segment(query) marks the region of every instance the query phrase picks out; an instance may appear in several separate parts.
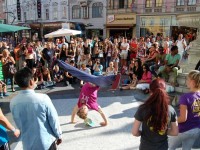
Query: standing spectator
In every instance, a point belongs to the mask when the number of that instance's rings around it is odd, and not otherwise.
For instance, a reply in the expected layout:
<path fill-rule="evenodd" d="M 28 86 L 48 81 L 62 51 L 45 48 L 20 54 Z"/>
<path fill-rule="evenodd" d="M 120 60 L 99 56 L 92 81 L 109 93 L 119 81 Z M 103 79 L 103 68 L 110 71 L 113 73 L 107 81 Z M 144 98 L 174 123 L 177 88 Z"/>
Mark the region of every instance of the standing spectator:
<path fill-rule="evenodd" d="M 178 119 L 179 127 L 179 133 L 177 137 L 170 137 L 169 140 L 169 150 L 174 150 L 177 148 L 181 145 L 183 150 L 191 150 L 192 147 L 196 139 L 199 137 L 200 133 L 200 116 L 199 112 L 200 108 L 200 72 L 198 71 L 192 71 L 188 74 L 187 81 L 187 86 L 191 92 L 183 94 L 180 98 L 179 102 L 179 106 L 180 112 Z"/>
<path fill-rule="evenodd" d="M 6 85 L 8 81 L 8 79 L 10 79 L 12 92 L 15 92 L 14 83 L 14 73 L 13 75 L 10 71 L 10 67 L 15 65 L 15 61 L 13 57 L 9 55 L 11 54 L 10 53 L 6 48 L 3 52 L 3 57 L 2 55 L 1 61 L 3 66 L 2 66 L 4 78 Z"/>
<path fill-rule="evenodd" d="M 118 50 L 117 45 L 114 45 L 113 47 L 112 60 L 113 61 L 116 72 L 118 72 L 119 66 L 119 48 Z"/>
<path fill-rule="evenodd" d="M 20 93 L 15 97 L 11 100 L 10 107 L 14 120 L 17 126 L 21 131 L 21 137 L 24 150 L 57 150 L 56 146 L 62 142 L 61 135 L 62 134 L 59 121 L 57 112 L 52 103 L 50 98 L 45 94 L 35 93 L 34 89 L 36 86 L 32 72 L 29 68 L 24 68 L 15 73 L 15 78 L 16 82 L 21 89 Z"/>
<path fill-rule="evenodd" d="M 149 38 L 147 38 L 146 41 L 145 45 L 146 43 L 146 54 L 149 54 L 149 49 L 151 48 L 152 44 L 153 43 L 151 43 Z"/>
<path fill-rule="evenodd" d="M 60 59 L 63 61 L 65 61 L 67 58 L 68 50 L 65 44 L 64 43 L 60 49 L 59 58 Z M 57 46 L 57 45 L 56 44 L 56 46 Z"/>
<path fill-rule="evenodd" d="M 108 45 L 105 51 L 106 57 L 106 69 L 108 67 L 112 57 L 112 53 L 113 49 L 112 44 L 109 40 Z"/>
<path fill-rule="evenodd" d="M 137 38 L 133 38 L 131 42 L 130 43 L 130 60 L 134 59 L 132 58 L 136 59 L 137 55 L 138 47 Z"/>
<path fill-rule="evenodd" d="M 52 72 L 53 67 L 52 64 L 55 56 L 55 52 L 53 48 L 51 43 L 49 43 L 51 42 L 47 43 L 47 48 L 44 48 L 42 52 L 42 57 L 45 63 L 45 67 L 49 68 L 49 70 L 52 78 L 53 75 Z"/>
<path fill-rule="evenodd" d="M 138 53 L 137 54 L 139 58 L 143 58 L 146 57 L 146 43 L 144 41 L 144 37 L 141 37 L 139 42 L 138 45 Z"/>
<path fill-rule="evenodd" d="M 169 54 L 170 52 L 170 46 L 169 37 L 166 37 L 164 43 L 163 44 L 164 52 L 165 54 Z"/>
<path fill-rule="evenodd" d="M 67 49 L 68 49 L 68 43 L 66 41 L 65 37 L 63 37 L 60 44 L 58 45 L 60 49 L 64 43 L 65 44 Z M 57 42 L 57 44 L 58 44 L 58 43 Z"/>
<path fill-rule="evenodd" d="M 182 59 L 183 53 L 187 45 L 185 39 L 183 38 L 183 34 L 179 34 L 178 39 L 176 42 L 176 46 L 178 47 L 178 55 L 179 53 L 181 57 L 180 61 Z"/>
<path fill-rule="evenodd" d="M 129 48 L 129 43 L 127 42 L 127 38 L 123 38 L 120 48 L 121 50 L 120 57 L 121 55 L 121 67 L 126 66 L 127 66 L 127 60 Z"/>
<path fill-rule="evenodd" d="M 18 53 L 19 55 L 19 52 L 21 45 L 19 42 L 18 44 L 14 49 L 14 53 L 16 64 L 16 69 L 19 70 L 19 58 L 20 60 Z"/>
<path fill-rule="evenodd" d="M 28 67 L 31 69 L 33 68 L 34 65 L 35 67 L 35 62 L 36 58 L 35 60 L 35 54 L 34 49 L 32 43 L 28 43 L 27 49 L 24 51 L 25 55 L 25 59 Z"/>
<path fill-rule="evenodd" d="M 167 150 L 168 148 L 168 135 L 176 136 L 178 133 L 178 127 L 176 119 L 176 113 L 174 109 L 169 105 L 169 98 L 165 90 L 165 83 L 164 81 L 160 79 L 155 79 L 150 85 L 151 96 L 149 97 L 145 103 L 140 106 L 135 114 L 135 119 L 132 130 L 132 134 L 135 136 L 141 136 L 139 150 Z M 142 127 L 142 130 L 140 130 L 140 127 Z"/>

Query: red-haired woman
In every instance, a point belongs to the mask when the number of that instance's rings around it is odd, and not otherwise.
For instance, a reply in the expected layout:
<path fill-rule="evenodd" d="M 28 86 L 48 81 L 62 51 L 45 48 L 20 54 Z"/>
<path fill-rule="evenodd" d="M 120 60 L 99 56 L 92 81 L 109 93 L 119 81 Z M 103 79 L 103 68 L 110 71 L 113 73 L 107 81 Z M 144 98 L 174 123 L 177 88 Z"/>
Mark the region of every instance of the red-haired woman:
<path fill-rule="evenodd" d="M 167 94 L 165 90 L 165 82 L 161 79 L 157 79 L 152 81 L 150 85 L 150 90 L 151 94 L 147 101 L 139 107 L 135 115 L 135 119 L 132 130 L 132 134 L 135 136 L 141 136 L 141 142 L 139 148 L 141 150 L 167 150 L 168 148 L 168 135 L 174 136 L 178 135 L 178 126 L 176 118 L 176 113 L 174 109 L 169 105 L 169 99 Z M 142 130 L 140 130 L 140 126 L 142 126 Z"/>

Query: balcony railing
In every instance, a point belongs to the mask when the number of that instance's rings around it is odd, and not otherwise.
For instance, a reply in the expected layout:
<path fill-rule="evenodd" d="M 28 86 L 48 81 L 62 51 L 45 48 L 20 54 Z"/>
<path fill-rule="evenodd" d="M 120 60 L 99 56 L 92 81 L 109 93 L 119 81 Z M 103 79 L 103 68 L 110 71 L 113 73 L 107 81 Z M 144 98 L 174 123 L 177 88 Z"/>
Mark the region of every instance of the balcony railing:
<path fill-rule="evenodd" d="M 171 3 L 163 4 L 162 7 L 154 7 L 156 6 L 149 7 L 145 7 L 145 4 L 141 4 L 137 5 L 135 4 L 136 7 L 133 8 L 134 12 L 138 13 L 136 14 L 140 14 L 157 13 L 180 13 L 185 12 L 183 13 L 192 12 L 200 12 L 200 3 L 198 3 L 195 5 L 188 5 L 186 4 L 182 6 L 177 6 L 176 3 L 172 2 L 174 3 L 169 4 Z"/>
<path fill-rule="evenodd" d="M 135 12 L 130 8 L 125 8 L 119 9 L 120 8 L 116 9 L 107 9 L 107 14 L 117 14 L 124 13 L 128 13 Z"/>

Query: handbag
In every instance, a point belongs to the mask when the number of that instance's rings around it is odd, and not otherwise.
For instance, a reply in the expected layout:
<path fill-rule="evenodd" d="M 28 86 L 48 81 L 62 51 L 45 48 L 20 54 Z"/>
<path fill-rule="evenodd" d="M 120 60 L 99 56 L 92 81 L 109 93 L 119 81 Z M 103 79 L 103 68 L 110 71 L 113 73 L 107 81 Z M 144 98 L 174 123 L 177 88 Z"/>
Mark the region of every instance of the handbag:
<path fill-rule="evenodd" d="M 17 72 L 17 70 L 13 64 L 11 65 L 9 65 L 9 73 L 13 75 Z"/>
<path fill-rule="evenodd" d="M 187 50 L 184 50 L 183 54 L 183 58 L 186 59 L 188 59 L 189 54 L 188 54 Z"/>

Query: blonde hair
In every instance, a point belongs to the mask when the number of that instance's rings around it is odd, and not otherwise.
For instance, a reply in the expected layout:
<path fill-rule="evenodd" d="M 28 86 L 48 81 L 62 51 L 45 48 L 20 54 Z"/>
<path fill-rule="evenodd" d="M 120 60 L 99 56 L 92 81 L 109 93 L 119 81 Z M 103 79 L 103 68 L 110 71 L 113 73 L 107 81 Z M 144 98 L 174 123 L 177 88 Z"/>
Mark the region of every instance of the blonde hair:
<path fill-rule="evenodd" d="M 81 113 L 80 110 L 80 108 L 77 113 L 77 114 L 81 119 L 85 120 L 87 117 L 87 113 Z"/>
<path fill-rule="evenodd" d="M 196 70 L 193 70 L 189 72 L 188 76 L 190 79 L 195 81 L 195 88 L 200 89 L 200 71 Z"/>
<path fill-rule="evenodd" d="M 9 56 L 10 53 L 8 49 L 4 49 L 2 53 L 3 57 L 7 57 L 6 56 L 7 53 Z"/>

